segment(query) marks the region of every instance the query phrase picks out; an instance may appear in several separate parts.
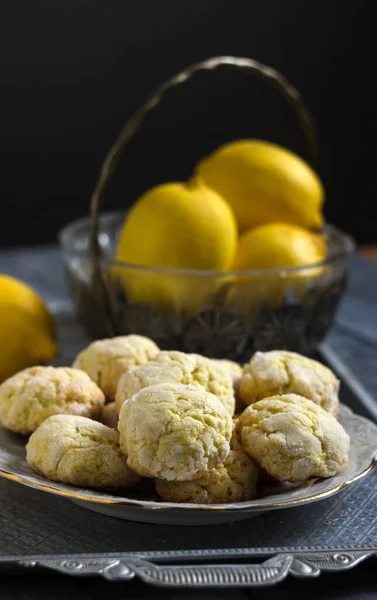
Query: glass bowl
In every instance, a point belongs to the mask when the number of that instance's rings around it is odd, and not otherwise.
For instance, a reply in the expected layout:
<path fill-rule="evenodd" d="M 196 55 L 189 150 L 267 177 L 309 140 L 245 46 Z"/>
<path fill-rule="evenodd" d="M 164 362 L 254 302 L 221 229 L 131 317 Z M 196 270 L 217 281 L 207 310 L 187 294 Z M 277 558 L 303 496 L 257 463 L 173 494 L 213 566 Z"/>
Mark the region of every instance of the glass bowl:
<path fill-rule="evenodd" d="M 89 218 L 80 219 L 66 226 L 59 235 L 72 296 L 81 322 L 90 336 L 96 338 L 134 333 L 151 337 L 163 349 L 176 349 L 187 352 L 193 352 L 216 358 L 226 358 L 238 361 L 246 360 L 256 350 L 286 349 L 309 355 L 324 338 L 333 320 L 340 298 L 345 290 L 350 256 L 354 247 L 352 239 L 333 226 L 327 225 L 324 231 L 329 251 L 324 261 L 314 265 L 296 268 L 223 272 L 149 267 L 113 261 L 118 235 L 125 215 L 121 213 L 103 213 L 99 219 L 99 239 L 102 255 L 101 263 L 102 275 L 106 281 L 107 296 L 105 304 L 98 288 L 98 281 L 93 277 L 89 249 Z"/>

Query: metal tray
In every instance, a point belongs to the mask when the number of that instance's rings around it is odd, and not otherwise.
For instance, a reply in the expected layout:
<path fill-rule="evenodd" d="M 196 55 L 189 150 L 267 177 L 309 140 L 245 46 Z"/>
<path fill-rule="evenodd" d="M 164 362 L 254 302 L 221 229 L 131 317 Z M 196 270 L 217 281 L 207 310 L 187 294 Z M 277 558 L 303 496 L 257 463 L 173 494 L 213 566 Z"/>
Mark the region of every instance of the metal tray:
<path fill-rule="evenodd" d="M 276 584 L 288 576 L 313 577 L 324 571 L 341 571 L 353 567 L 368 557 L 377 555 L 377 469 L 366 477 L 335 496 L 312 505 L 263 514 L 251 520 L 220 525 L 187 527 L 144 524 L 119 520 L 89 512 L 63 498 L 32 490 L 5 479 L 0 481 L 0 571 L 19 570 L 23 573 L 45 568 L 74 575 L 100 575 L 110 580 L 129 580 L 134 577 L 155 585 L 200 587 L 217 586 L 258 586 Z M 376 415 L 373 400 L 329 348 L 323 347 L 323 357 L 342 377 L 341 401 L 363 416 Z M 70 314 L 59 314 L 64 354 L 59 360 L 66 365 L 72 356 L 85 342 Z"/>

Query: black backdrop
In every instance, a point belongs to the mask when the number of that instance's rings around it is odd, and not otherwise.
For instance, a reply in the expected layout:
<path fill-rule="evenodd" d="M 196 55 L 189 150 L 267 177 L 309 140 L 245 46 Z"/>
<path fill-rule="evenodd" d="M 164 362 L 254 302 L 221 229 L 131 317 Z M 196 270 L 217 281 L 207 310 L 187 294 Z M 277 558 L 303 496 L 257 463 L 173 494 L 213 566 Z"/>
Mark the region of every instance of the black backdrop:
<path fill-rule="evenodd" d="M 0 245 L 52 242 L 62 224 L 87 212 L 89 199 L 101 161 L 122 124 L 161 80 L 195 61 L 221 53 L 250 56 L 278 68 L 300 89 L 316 118 L 321 146 L 321 173 L 327 189 L 327 218 L 354 234 L 361 243 L 377 239 L 376 163 L 377 47 L 377 0 L 0 0 L 0 191 L 1 197 Z M 108 197 L 108 208 L 127 207 L 141 192 L 157 182 L 188 177 L 196 159 L 226 140 L 249 136 L 264 137 L 288 146 L 305 156 L 305 147 L 291 112 L 282 103 L 276 92 L 245 76 L 231 73 L 197 78 L 186 90 L 177 91 L 153 114 L 125 155 Z"/>

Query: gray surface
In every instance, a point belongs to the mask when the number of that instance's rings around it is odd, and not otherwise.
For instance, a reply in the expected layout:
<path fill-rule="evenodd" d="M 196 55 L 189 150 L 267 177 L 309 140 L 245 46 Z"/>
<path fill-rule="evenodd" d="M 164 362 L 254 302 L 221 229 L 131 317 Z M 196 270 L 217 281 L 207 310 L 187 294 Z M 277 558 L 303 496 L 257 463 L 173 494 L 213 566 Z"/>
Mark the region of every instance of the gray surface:
<path fill-rule="evenodd" d="M 291 545 L 315 545 L 330 544 L 377 545 L 377 526 L 374 522 L 377 502 L 377 471 L 336 497 L 311 506 L 278 513 L 268 513 L 254 520 L 234 524 L 209 527 L 207 536 L 203 536 L 203 527 L 173 528 L 123 522 L 106 517 L 99 517 L 74 505 L 68 501 L 30 490 L 6 481 L 0 481 L 0 554 L 11 554 L 52 552 L 81 552 L 120 551 L 140 549 L 169 549 L 177 546 L 176 540 L 181 539 L 180 548 L 216 547 Z M 377 399 L 377 265 L 356 257 L 353 262 L 350 287 L 328 341 L 363 383 L 372 395 Z M 64 275 L 58 252 L 53 249 L 14 250 L 0 254 L 0 270 L 21 278 L 30 283 L 52 303 L 64 303 L 68 298 L 64 280 Z M 66 597 L 68 593 L 73 598 L 105 598 L 109 592 L 108 583 L 95 584 L 63 579 L 56 589 L 57 578 L 46 580 L 43 594 L 39 585 L 36 581 L 30 585 L 11 579 L 2 590 L 2 598 L 17 598 Z M 285 582 L 279 590 L 226 593 L 201 592 L 193 597 L 190 592 L 162 592 L 158 597 L 171 598 L 226 598 L 281 598 L 307 589 L 308 583 Z M 339 594 L 330 591 L 334 586 L 333 579 L 326 577 L 319 582 L 309 584 L 322 597 L 345 597 L 357 581 L 353 574 L 342 574 L 342 586 L 338 577 Z M 110 589 L 114 597 L 149 597 L 159 594 L 134 582 L 129 584 L 116 584 Z M 357 569 L 364 577 L 351 597 L 370 598 L 371 586 L 365 566 Z M 68 333 L 62 329 L 63 342 Z M 81 344 L 81 337 L 77 336 L 77 345 Z M 50 580 L 50 593 L 46 593 Z"/>

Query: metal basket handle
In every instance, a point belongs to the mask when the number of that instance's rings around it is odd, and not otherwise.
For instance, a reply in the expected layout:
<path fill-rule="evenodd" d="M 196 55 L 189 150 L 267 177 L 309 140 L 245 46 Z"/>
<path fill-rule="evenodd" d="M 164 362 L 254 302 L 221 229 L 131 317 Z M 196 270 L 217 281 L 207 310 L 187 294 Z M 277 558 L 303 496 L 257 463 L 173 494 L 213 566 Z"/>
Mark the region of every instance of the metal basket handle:
<path fill-rule="evenodd" d="M 101 252 L 98 238 L 99 228 L 99 213 L 109 182 L 124 149 L 133 137 L 150 111 L 158 105 L 166 93 L 177 86 L 183 84 L 201 71 L 210 71 L 224 67 L 242 71 L 260 77 L 277 88 L 290 106 L 294 109 L 308 146 L 310 161 L 313 167 L 317 169 L 317 140 L 312 118 L 310 113 L 305 105 L 299 92 L 277 71 L 252 59 L 227 56 L 222 56 L 205 60 L 189 67 L 172 77 L 157 88 L 146 101 L 123 126 L 115 142 L 104 159 L 95 188 L 91 197 L 90 214 L 89 248 L 92 262 L 92 275 L 99 284 L 96 288 L 100 291 L 105 310 L 113 324 L 115 330 L 115 320 L 111 317 L 111 302 L 108 292 L 106 279 L 100 265 L 100 256 Z"/>

